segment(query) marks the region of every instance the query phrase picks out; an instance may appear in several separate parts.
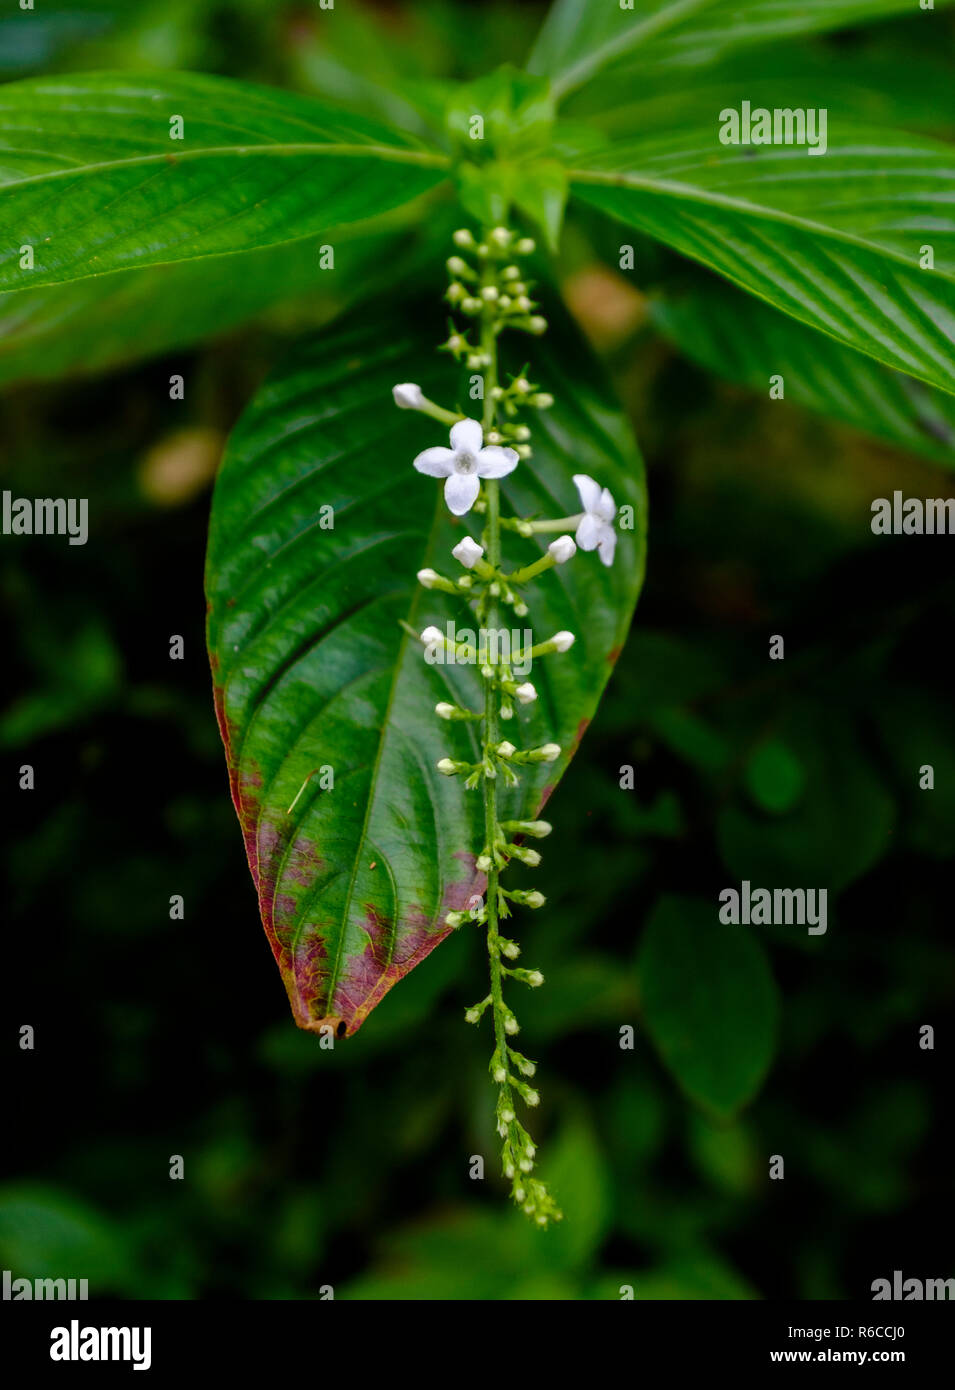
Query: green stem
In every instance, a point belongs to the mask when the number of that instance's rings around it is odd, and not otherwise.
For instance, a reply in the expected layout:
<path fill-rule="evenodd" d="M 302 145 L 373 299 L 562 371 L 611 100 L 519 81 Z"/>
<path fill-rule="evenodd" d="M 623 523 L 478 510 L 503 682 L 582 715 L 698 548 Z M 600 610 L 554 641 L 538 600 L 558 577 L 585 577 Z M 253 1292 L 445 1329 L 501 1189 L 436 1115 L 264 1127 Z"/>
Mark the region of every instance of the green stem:
<path fill-rule="evenodd" d="M 506 1034 L 504 1028 L 503 979 L 498 933 L 498 901 L 499 871 L 493 861 L 487 879 L 486 905 L 487 937 L 496 1054 L 500 1056 L 502 1066 L 508 1068 Z M 498 381 L 497 341 L 490 312 L 485 312 L 481 329 L 481 352 L 488 359 L 484 379 L 483 431 L 485 438 L 496 423 L 495 389 Z M 488 564 L 497 571 L 501 563 L 500 496 L 498 480 L 488 479 L 485 484 L 486 506 L 486 552 Z M 490 757 L 490 748 L 500 740 L 500 692 L 492 678 L 485 681 L 484 750 L 486 759 Z M 497 780 L 485 777 L 483 781 L 485 802 L 485 837 L 488 848 L 493 851 L 497 836 Z M 484 623 L 489 631 L 495 631 L 499 616 L 499 598 L 489 594 Z M 494 283 L 491 267 L 485 266 L 481 284 Z M 506 1080 L 501 1086 L 500 1098 L 510 1100 L 510 1088 Z"/>

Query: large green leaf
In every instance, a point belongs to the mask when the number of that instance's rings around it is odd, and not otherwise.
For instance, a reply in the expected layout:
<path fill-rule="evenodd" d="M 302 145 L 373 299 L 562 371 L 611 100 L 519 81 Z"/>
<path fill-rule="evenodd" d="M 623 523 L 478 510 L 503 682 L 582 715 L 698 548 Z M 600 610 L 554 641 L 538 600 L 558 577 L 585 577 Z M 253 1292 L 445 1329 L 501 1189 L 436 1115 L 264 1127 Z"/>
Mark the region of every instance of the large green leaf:
<path fill-rule="evenodd" d="M 397 381 L 416 378 L 429 396 L 453 400 L 454 370 L 433 352 L 440 325 L 398 326 L 381 321 L 309 342 L 265 387 L 240 422 L 228 448 L 214 497 L 207 571 L 210 655 L 233 793 L 268 935 L 300 1027 L 316 1029 L 325 1019 L 352 1033 L 387 990 L 447 935 L 444 915 L 484 887 L 473 862 L 482 842 L 482 801 L 434 770 L 440 756 L 474 757 L 475 725 L 438 721 L 432 707 L 443 698 L 479 707 L 479 681 L 473 667 L 429 665 L 398 624 L 474 623 L 454 600 L 416 586 L 414 575 L 425 564 L 453 571 L 449 549 L 466 531 L 443 506 L 439 486 L 412 472 L 411 458 L 424 447 L 441 442 L 444 430 L 425 417 L 393 408 L 389 389 Z M 606 393 L 582 343 L 576 337 L 542 353 L 534 375 L 559 402 L 541 419 L 536 454 L 501 484 L 506 509 L 562 516 L 577 505 L 571 474 L 586 470 L 636 509 L 637 529 L 623 532 L 612 570 L 587 554 L 546 575 L 535 588 L 531 615 L 514 623 L 543 635 L 569 628 L 579 636 L 572 654 L 533 665 L 539 699 L 512 735 L 516 743 L 556 739 L 566 751 L 557 763 L 536 765 L 519 788 L 502 792 L 508 814 L 535 813 L 551 793 L 594 710 L 626 631 L 642 578 L 645 512 L 641 464 L 624 421 Z M 333 790 L 314 778 L 289 817 L 286 813 L 310 770 L 333 767 Z M 504 552 L 519 561 L 539 545 L 510 537 Z M 320 508 L 334 507 L 334 529 L 322 529 Z"/>
<path fill-rule="evenodd" d="M 303 238 L 366 219 L 408 202 L 442 180 L 446 157 L 376 124 L 292 94 L 196 74 L 136 75 L 103 73 L 11 83 L 0 90 L 0 290 L 18 290 L 130 268 L 248 250 Z M 21 268 L 21 247 L 33 247 L 34 269 Z M 171 139 L 173 117 L 182 117 L 182 139 Z"/>
<path fill-rule="evenodd" d="M 685 66 L 709 60 L 730 50 L 760 45 L 785 44 L 802 36 L 870 25 L 878 21 L 915 14 L 926 24 L 935 23 L 935 16 L 918 11 L 918 0 L 718 0 L 714 5 L 704 7 L 662 34 L 644 56 L 656 66 L 664 65 Z M 934 0 L 936 11 L 949 6 L 954 0 Z"/>
<path fill-rule="evenodd" d="M 858 25 L 913 12 L 913 0 L 633 0 L 633 9 L 624 9 L 614 0 L 555 0 L 528 61 L 530 71 L 552 76 L 557 93 L 569 93 L 605 69 L 628 71 L 695 65 L 716 59 L 729 50 Z M 939 9 L 953 0 L 936 0 Z"/>
<path fill-rule="evenodd" d="M 798 146 L 721 146 L 716 113 L 710 126 L 665 137 L 636 139 L 591 157 L 588 169 L 571 170 L 571 192 L 639 230 L 679 250 L 802 322 L 893 367 L 950 391 L 955 391 L 955 222 L 951 210 L 955 186 L 955 158 L 949 146 L 897 132 L 839 130 L 839 143 L 819 159 Z M 934 269 L 920 269 L 921 246 L 934 247 Z"/>
<path fill-rule="evenodd" d="M 645 1024 L 664 1061 L 689 1096 L 711 1112 L 725 1118 L 751 1099 L 763 1081 L 775 1050 L 778 1007 L 777 991 L 762 946 L 749 927 L 721 924 L 716 895 L 710 904 L 686 897 L 666 896 L 655 907 L 645 931 L 637 962 Z"/>
<path fill-rule="evenodd" d="M 795 322 L 754 297 L 741 294 L 726 283 L 703 277 L 689 288 L 651 301 L 651 317 L 690 359 L 727 380 L 748 385 L 766 397 L 772 376 L 783 376 L 785 399 L 951 468 L 955 467 L 955 400 Z"/>
<path fill-rule="evenodd" d="M 609 63 L 627 54 L 659 33 L 714 5 L 715 0 L 634 0 L 634 9 L 624 9 L 617 3 L 608 3 L 604 0 L 555 0 L 527 63 L 529 71 L 552 77 L 556 93 L 565 93 L 580 85 Z"/>
<path fill-rule="evenodd" d="M 387 290 L 397 277 L 408 277 L 437 262 L 457 221 L 450 203 L 436 215 L 407 228 L 414 207 L 328 233 L 335 250 L 334 268 L 327 267 L 321 254 L 322 238 L 309 238 L 286 246 L 154 266 L 0 295 L 0 384 L 93 373 L 186 346 L 211 335 L 219 335 L 269 310 L 269 318 L 304 329 L 329 321 L 353 304 Z"/>
<path fill-rule="evenodd" d="M 793 47 L 785 42 L 762 50 L 755 57 L 749 49 L 733 50 L 718 61 L 675 79 L 672 67 L 652 62 L 655 46 L 645 53 L 646 67 L 637 75 L 631 68 L 616 67 L 575 95 L 564 114 L 576 121 L 586 120 L 611 138 L 629 139 L 635 131 L 701 126 L 727 107 L 737 106 L 743 95 L 753 107 L 827 109 L 830 130 L 835 131 L 846 122 L 890 129 L 920 130 L 934 138 L 949 138 L 955 131 L 955 105 L 949 100 L 952 78 L 951 65 L 942 54 L 927 53 L 923 45 L 904 48 L 880 35 L 877 41 L 851 48 L 818 42 Z"/>

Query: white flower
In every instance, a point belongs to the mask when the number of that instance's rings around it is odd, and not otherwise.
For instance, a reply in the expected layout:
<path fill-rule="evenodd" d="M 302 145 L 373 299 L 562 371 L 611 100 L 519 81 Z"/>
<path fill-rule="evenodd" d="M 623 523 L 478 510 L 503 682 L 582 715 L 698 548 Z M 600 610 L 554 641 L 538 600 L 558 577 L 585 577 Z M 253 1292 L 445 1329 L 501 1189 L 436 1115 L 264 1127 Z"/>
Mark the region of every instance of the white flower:
<path fill-rule="evenodd" d="M 420 409 L 424 401 L 423 394 L 419 385 L 414 383 L 404 383 L 393 386 L 393 396 L 395 404 L 400 408 L 407 409 Z"/>
<path fill-rule="evenodd" d="M 557 652 L 564 653 L 575 643 L 575 635 L 568 631 L 562 630 L 554 635 L 550 640 Z"/>
<path fill-rule="evenodd" d="M 452 550 L 452 555 L 466 568 L 470 570 L 484 556 L 484 550 L 471 536 L 465 536 Z"/>
<path fill-rule="evenodd" d="M 548 551 L 552 556 L 557 564 L 562 564 L 570 560 L 576 552 L 578 546 L 570 535 L 562 535 L 548 545 Z"/>
<path fill-rule="evenodd" d="M 417 580 L 426 588 L 432 588 L 436 581 L 440 581 L 441 576 L 432 568 L 425 568 L 417 572 Z"/>
<path fill-rule="evenodd" d="M 435 626 L 428 626 L 420 633 L 420 640 L 423 644 L 428 645 L 439 643 L 443 644 L 444 640 L 444 634 Z"/>
<path fill-rule="evenodd" d="M 482 426 L 477 420 L 465 419 L 456 423 L 450 430 L 451 448 L 437 447 L 427 449 L 414 458 L 413 465 L 416 470 L 429 476 L 446 479 L 444 494 L 449 510 L 455 515 L 462 515 L 468 512 L 477 498 L 482 478 L 501 478 L 513 471 L 519 460 L 515 450 L 498 446 L 484 446 Z"/>
<path fill-rule="evenodd" d="M 527 704 L 531 703 L 537 699 L 537 693 L 535 688 L 531 682 L 525 682 L 515 688 L 514 694 L 519 701 L 523 704 Z"/>
<path fill-rule="evenodd" d="M 602 562 L 608 567 L 612 564 L 617 538 L 612 523 L 616 513 L 616 507 L 612 496 L 607 488 L 601 489 L 598 483 L 587 475 L 574 475 L 573 479 L 579 494 L 584 513 L 579 522 L 576 533 L 577 544 L 582 550 L 589 551 L 597 549 Z"/>
<path fill-rule="evenodd" d="M 505 740 L 498 744 L 497 751 L 498 756 L 507 759 L 511 758 L 517 750 L 514 744 Z"/>

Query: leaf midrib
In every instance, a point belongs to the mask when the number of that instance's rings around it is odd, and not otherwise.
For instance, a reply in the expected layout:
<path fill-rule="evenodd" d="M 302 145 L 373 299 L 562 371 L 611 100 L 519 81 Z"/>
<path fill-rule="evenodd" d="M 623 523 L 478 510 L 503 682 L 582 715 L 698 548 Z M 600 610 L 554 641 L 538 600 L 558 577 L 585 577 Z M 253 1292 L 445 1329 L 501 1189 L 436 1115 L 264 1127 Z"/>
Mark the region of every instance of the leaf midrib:
<path fill-rule="evenodd" d="M 569 170 L 569 181 L 587 186 L 622 187 L 659 195 L 677 197 L 688 203 L 717 206 L 739 214 L 789 226 L 799 231 L 861 248 L 892 261 L 911 272 L 916 268 L 899 252 L 878 242 L 787 211 L 756 203 L 734 196 L 675 181 L 655 179 L 649 176 L 625 172 L 594 170 Z M 932 275 L 955 285 L 955 273 L 937 268 Z"/>
<path fill-rule="evenodd" d="M 207 158 L 242 157 L 259 154 L 290 156 L 305 154 L 320 156 L 355 158 L 376 158 L 386 162 L 410 164 L 428 168 L 447 169 L 450 165 L 450 157 L 440 152 L 384 145 L 311 142 L 283 142 L 230 146 L 208 146 L 201 149 L 132 156 L 128 158 L 76 165 L 15 179 L 0 185 L 0 191 L 9 191 L 62 178 L 75 178 L 127 167 L 137 168 L 148 165 L 165 164 L 170 167 Z M 0 151 L 0 161 L 4 154 L 17 154 L 16 149 Z"/>

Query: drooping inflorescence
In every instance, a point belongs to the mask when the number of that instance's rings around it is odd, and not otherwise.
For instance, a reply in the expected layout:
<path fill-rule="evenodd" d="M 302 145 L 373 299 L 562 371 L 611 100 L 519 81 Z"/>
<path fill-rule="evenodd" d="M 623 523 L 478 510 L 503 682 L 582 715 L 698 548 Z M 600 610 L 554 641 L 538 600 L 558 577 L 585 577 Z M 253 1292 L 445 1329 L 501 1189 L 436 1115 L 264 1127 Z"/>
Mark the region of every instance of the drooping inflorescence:
<path fill-rule="evenodd" d="M 495 1038 L 489 1070 L 497 1089 L 497 1131 L 502 1140 L 502 1166 L 516 1204 L 541 1227 L 562 1215 L 544 1183 L 534 1176 L 537 1147 L 516 1113 L 516 1097 L 532 1108 L 539 1103 L 539 1093 L 530 1083 L 537 1066 L 512 1045 L 520 1024 L 504 997 L 504 982 L 510 978 L 536 989 L 544 982 L 540 971 L 515 966 L 521 947 L 499 931 L 515 905 L 540 910 L 546 901 L 538 890 L 505 889 L 500 879 L 512 859 L 536 869 L 542 855 L 524 842 L 548 836 L 551 824 L 535 819 L 499 820 L 497 784 L 517 785 L 524 765 L 558 760 L 562 750 L 554 741 L 521 750 L 501 729 L 511 727 L 519 708 L 538 699 L 533 682 L 523 678 L 534 660 L 569 652 L 575 636 L 566 630 L 512 652 L 509 631 L 498 627 L 505 607 L 521 618 L 527 615 L 526 588 L 552 568 L 572 560 L 578 548 L 597 551 L 602 562 L 610 566 L 614 557 L 616 507 L 609 491 L 584 473 L 574 476 L 582 510 L 559 519 L 533 519 L 501 515 L 500 481 L 532 457 L 531 428 L 520 419 L 522 412 L 550 408 L 554 398 L 521 373 L 505 384 L 499 380 L 497 341 L 502 332 L 513 329 L 537 336 L 548 328 L 530 294 L 532 287 L 517 262 L 534 251 L 534 243 L 499 225 L 478 241 L 466 228 L 453 234 L 457 252 L 446 262 L 451 280 L 445 297 L 466 323 L 452 327 L 442 349 L 483 379 L 483 417 L 479 420 L 431 402 L 413 382 L 394 386 L 394 401 L 400 408 L 416 410 L 450 427 L 450 444 L 428 447 L 412 461 L 417 472 L 442 480 L 446 505 L 456 517 L 475 510 L 485 518 L 480 543 L 467 535 L 450 552 L 463 571 L 453 578 L 425 568 L 416 576 L 423 587 L 457 595 L 478 618 L 482 632 L 494 639 L 474 645 L 430 625 L 417 634 L 427 659 L 452 658 L 478 664 L 484 689 L 484 709 L 470 711 L 443 700 L 434 709 L 440 720 L 469 720 L 481 724 L 480 758 L 474 762 L 443 757 L 435 764 L 442 774 L 462 777 L 465 790 L 484 790 L 484 839 L 476 863 L 487 879 L 486 895 L 466 910 L 448 913 L 446 923 L 456 928 L 472 923 L 486 926 L 491 990 L 465 1013 L 466 1021 L 477 1024 L 490 1010 Z M 502 531 L 523 539 L 558 532 L 543 554 L 518 568 L 505 569 L 502 562 Z"/>

